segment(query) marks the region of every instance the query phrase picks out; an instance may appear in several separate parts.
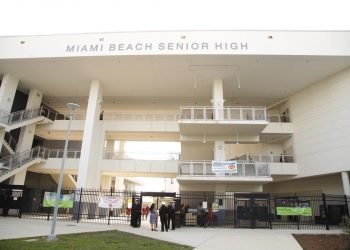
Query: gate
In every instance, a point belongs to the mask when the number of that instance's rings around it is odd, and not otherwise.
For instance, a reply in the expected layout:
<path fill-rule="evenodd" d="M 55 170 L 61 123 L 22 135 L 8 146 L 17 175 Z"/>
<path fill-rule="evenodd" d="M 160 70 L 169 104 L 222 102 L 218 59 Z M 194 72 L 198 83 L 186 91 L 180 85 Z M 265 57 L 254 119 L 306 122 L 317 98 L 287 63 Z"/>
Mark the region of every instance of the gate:
<path fill-rule="evenodd" d="M 4 216 L 17 216 L 21 218 L 22 212 L 22 202 L 23 192 L 25 192 L 25 186 L 21 185 L 2 185 L 4 186 L 0 186 L 0 210 L 1 210 L 0 214 Z"/>
<path fill-rule="evenodd" d="M 261 193 L 234 193 L 235 218 L 235 227 L 242 228 L 271 228 L 270 209 L 270 195 Z"/>

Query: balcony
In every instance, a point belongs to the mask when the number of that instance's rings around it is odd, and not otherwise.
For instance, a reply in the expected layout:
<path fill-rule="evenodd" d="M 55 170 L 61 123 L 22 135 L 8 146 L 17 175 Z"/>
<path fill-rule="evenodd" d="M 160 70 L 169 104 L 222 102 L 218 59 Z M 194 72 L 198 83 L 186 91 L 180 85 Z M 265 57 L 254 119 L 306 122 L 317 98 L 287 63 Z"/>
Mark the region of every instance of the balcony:
<path fill-rule="evenodd" d="M 180 161 L 179 166 L 177 179 L 179 182 L 184 181 L 202 181 L 225 182 L 231 181 L 240 182 L 253 182 L 264 183 L 271 182 L 272 180 L 269 167 L 269 164 L 265 163 L 253 162 L 237 161 L 237 173 L 216 173 L 212 172 L 212 161 Z"/>
<path fill-rule="evenodd" d="M 192 106 L 190 107 L 180 107 L 181 111 L 179 123 L 180 131 L 182 135 L 204 135 L 202 134 L 217 136 L 233 135 L 233 132 L 237 133 L 241 136 L 258 136 L 268 123 L 266 115 L 266 107 L 245 107 L 239 106 L 219 108 L 215 108 L 211 106 Z"/>

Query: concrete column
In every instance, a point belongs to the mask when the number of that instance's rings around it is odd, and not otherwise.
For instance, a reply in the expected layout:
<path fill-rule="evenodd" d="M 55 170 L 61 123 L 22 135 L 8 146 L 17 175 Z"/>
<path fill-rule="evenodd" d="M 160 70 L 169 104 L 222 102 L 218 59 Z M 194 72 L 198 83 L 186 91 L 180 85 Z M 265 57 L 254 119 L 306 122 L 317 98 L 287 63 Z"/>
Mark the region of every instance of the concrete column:
<path fill-rule="evenodd" d="M 21 130 L 20 134 L 16 151 L 19 152 L 23 152 L 31 149 L 32 147 L 34 137 L 36 128 L 36 124 L 31 124 L 21 128 Z M 36 89 L 31 89 L 29 93 L 26 109 L 36 109 L 40 107 L 42 99 L 42 92 Z M 26 169 L 15 175 L 10 179 L 10 183 L 14 185 L 24 185 L 25 181 L 26 173 Z"/>
<path fill-rule="evenodd" d="M 223 90 L 223 80 L 221 79 L 215 79 L 213 82 L 212 98 L 212 102 L 214 110 L 214 119 L 217 120 L 223 119 L 223 112 L 222 108 L 224 107 Z"/>
<path fill-rule="evenodd" d="M 16 78 L 8 74 L 5 74 L 2 79 L 2 80 L 0 88 L 0 109 L 9 113 L 11 112 L 11 107 L 12 109 L 13 102 L 18 84 L 19 80 Z M 4 129 L 0 129 L 0 152 L 1 150 L 5 133 Z"/>
<path fill-rule="evenodd" d="M 124 153 L 125 147 L 125 141 L 120 141 L 119 144 L 119 146 L 118 159 L 124 159 L 125 151 Z"/>
<path fill-rule="evenodd" d="M 215 141 L 214 144 L 214 160 L 223 161 L 225 161 L 226 157 L 225 159 L 225 142 L 223 141 Z"/>
<path fill-rule="evenodd" d="M 112 178 L 111 176 L 101 176 L 101 189 L 106 190 L 106 189 L 110 189 L 111 188 L 111 184 Z"/>
<path fill-rule="evenodd" d="M 350 196 L 350 190 L 349 177 L 348 172 L 341 172 L 342 181 L 344 193 L 345 195 Z"/>
<path fill-rule="evenodd" d="M 125 190 L 124 179 L 124 177 L 120 177 L 116 176 L 115 186 L 115 190 Z"/>
<path fill-rule="evenodd" d="M 88 103 L 86 117 L 85 125 L 82 143 L 81 155 L 79 163 L 77 186 L 77 188 L 100 188 L 100 173 L 98 164 L 100 157 L 102 160 L 102 151 L 104 147 L 104 136 L 102 123 L 99 119 L 101 108 L 100 104 L 102 99 L 102 86 L 100 82 L 94 79 L 91 84 Z"/>
<path fill-rule="evenodd" d="M 114 140 L 106 140 L 106 146 L 105 150 L 108 152 L 113 152 L 114 150 Z"/>
<path fill-rule="evenodd" d="M 109 159 L 115 159 L 114 154 L 114 142 L 116 141 L 112 140 L 106 140 L 105 149 L 105 157 L 107 157 Z"/>

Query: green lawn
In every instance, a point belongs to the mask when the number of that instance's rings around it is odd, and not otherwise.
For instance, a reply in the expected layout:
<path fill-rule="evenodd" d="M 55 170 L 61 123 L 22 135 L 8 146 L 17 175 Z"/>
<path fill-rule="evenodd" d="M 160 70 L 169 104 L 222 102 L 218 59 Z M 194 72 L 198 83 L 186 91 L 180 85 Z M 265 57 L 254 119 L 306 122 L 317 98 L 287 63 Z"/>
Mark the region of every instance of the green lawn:
<path fill-rule="evenodd" d="M 192 249 L 192 247 L 184 246 L 157 240 L 149 238 L 117 231 L 108 231 L 102 232 L 85 233 L 65 235 L 58 235 L 56 241 L 48 242 L 46 237 L 37 237 L 18 239 L 4 240 L 0 240 L 0 249 L 12 250 L 21 250 L 25 249 L 42 250 L 57 249 L 61 250 L 78 249 L 92 249 L 96 250 L 103 249 L 172 249 Z M 29 241 L 27 240 L 38 239 L 35 241 Z"/>

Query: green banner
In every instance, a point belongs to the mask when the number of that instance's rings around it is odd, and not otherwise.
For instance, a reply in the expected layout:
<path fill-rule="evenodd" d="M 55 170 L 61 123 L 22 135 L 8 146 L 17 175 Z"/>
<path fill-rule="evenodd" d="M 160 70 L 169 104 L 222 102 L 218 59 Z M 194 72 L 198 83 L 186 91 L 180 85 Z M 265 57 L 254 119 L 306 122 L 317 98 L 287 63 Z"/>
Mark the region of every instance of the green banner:
<path fill-rule="evenodd" d="M 73 208 L 73 206 L 74 194 L 68 194 L 66 195 L 61 195 L 59 200 L 58 203 L 58 207 L 61 208 Z M 56 194 L 55 192 L 45 192 L 44 196 L 43 207 L 53 207 L 55 206 Z"/>
<path fill-rule="evenodd" d="M 290 215 L 294 215 L 300 216 L 298 215 L 305 216 L 312 216 L 312 212 L 311 207 L 277 207 L 277 215 L 284 215 L 282 216 Z"/>

